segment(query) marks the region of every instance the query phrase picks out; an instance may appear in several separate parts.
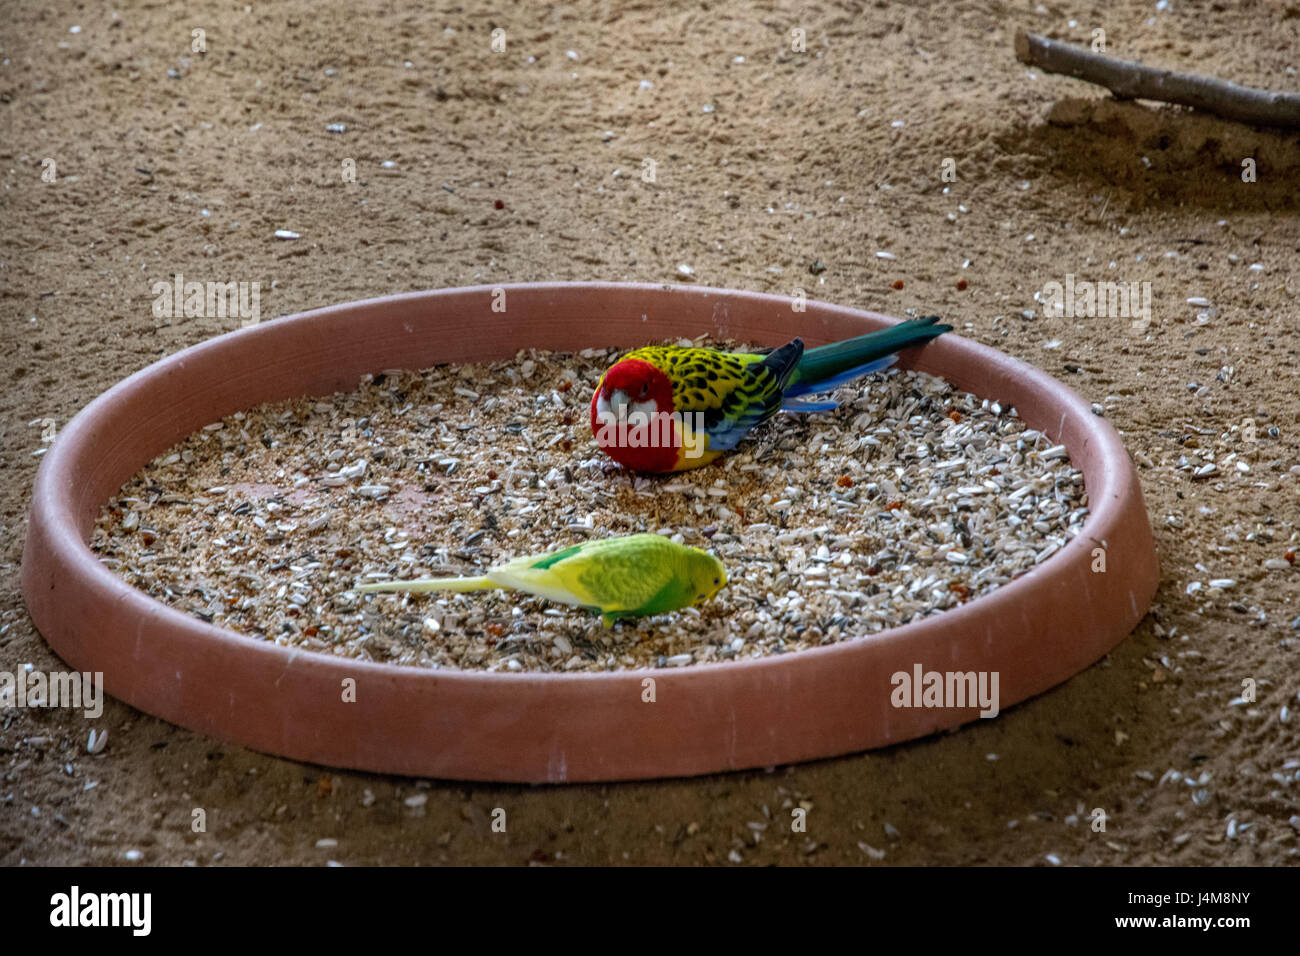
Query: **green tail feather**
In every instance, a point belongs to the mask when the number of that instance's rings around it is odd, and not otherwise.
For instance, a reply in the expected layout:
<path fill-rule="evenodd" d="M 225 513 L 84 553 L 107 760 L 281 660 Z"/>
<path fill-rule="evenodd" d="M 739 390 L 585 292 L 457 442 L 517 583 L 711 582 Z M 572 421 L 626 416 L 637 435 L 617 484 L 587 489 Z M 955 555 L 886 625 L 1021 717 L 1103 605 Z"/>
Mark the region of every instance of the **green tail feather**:
<path fill-rule="evenodd" d="M 922 344 L 952 329 L 949 325 L 938 325 L 939 316 L 930 316 L 904 322 L 887 329 L 805 351 L 788 384 L 807 386 L 825 382 L 844 372 L 859 367 L 913 345 Z"/>
<path fill-rule="evenodd" d="M 359 592 L 373 592 L 396 591 L 418 592 L 441 591 L 463 592 L 496 589 L 502 586 L 485 577 L 459 577 L 452 578 L 388 581 L 358 586 L 352 589 Z"/>

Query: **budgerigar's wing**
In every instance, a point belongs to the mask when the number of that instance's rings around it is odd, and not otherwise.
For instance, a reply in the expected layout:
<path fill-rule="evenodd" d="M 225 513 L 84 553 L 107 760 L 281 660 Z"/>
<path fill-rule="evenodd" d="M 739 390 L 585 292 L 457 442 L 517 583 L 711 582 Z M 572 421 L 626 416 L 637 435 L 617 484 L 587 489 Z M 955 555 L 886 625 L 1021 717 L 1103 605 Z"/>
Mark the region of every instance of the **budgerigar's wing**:
<path fill-rule="evenodd" d="M 635 611 L 648 605 L 666 587 L 674 583 L 677 572 L 674 545 L 662 536 L 651 533 L 589 542 L 543 557 L 544 568 L 536 564 L 518 570 L 513 561 L 509 567 L 511 574 L 521 580 L 543 582 L 576 596 L 583 606 L 599 608 L 603 612 Z"/>
<path fill-rule="evenodd" d="M 664 536 L 653 534 L 640 534 L 631 536 L 592 542 L 577 555 L 556 566 L 557 571 L 572 587 L 590 595 L 605 612 L 634 612 L 646 607 L 667 588 L 674 584 L 678 573 L 676 547 Z"/>
<path fill-rule="evenodd" d="M 674 409 L 687 417 L 684 424 L 694 429 L 700 420 L 711 450 L 730 450 L 754 427 L 772 416 L 780 409 L 784 387 L 802 356 L 804 344 L 798 339 L 766 354 L 737 353 L 698 348 L 651 347 L 638 350 L 629 356 L 649 361 L 667 374 L 673 383 Z"/>

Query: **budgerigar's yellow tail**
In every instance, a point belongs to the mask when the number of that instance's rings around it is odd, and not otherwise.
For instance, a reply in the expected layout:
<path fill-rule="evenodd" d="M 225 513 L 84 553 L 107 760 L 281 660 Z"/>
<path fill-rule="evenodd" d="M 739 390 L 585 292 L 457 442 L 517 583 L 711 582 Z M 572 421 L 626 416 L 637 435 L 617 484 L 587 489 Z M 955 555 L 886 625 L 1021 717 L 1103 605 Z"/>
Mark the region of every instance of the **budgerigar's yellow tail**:
<path fill-rule="evenodd" d="M 503 587 L 486 576 L 472 577 L 439 578 L 412 580 L 387 581 L 357 586 L 353 590 L 360 592 L 389 592 L 394 591 L 417 592 L 443 591 L 462 592 L 496 589 Z"/>

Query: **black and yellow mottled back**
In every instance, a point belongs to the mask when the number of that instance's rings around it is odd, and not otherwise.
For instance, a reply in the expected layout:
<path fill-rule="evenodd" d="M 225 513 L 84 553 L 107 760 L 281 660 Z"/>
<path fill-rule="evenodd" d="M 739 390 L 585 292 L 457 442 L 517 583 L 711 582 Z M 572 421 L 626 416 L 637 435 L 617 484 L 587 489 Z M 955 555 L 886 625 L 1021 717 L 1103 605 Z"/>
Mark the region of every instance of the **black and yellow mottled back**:
<path fill-rule="evenodd" d="M 732 449 L 743 435 L 755 426 L 773 416 L 781 407 L 784 388 L 798 364 L 803 351 L 802 340 L 796 339 L 787 345 L 768 353 L 740 353 L 679 346 L 651 346 L 635 350 L 623 358 L 644 361 L 658 368 L 672 381 L 674 410 L 684 414 L 702 413 L 710 450 Z"/>

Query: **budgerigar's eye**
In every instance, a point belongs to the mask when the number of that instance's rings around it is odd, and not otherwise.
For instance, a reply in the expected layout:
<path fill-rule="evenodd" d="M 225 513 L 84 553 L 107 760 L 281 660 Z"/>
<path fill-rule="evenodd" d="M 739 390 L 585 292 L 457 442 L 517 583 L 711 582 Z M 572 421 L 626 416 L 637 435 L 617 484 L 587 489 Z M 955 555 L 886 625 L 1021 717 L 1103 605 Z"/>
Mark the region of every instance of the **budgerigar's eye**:
<path fill-rule="evenodd" d="M 714 578 L 713 580 L 713 584 L 715 585 L 719 585 L 720 583 L 720 579 L 718 578 Z"/>

